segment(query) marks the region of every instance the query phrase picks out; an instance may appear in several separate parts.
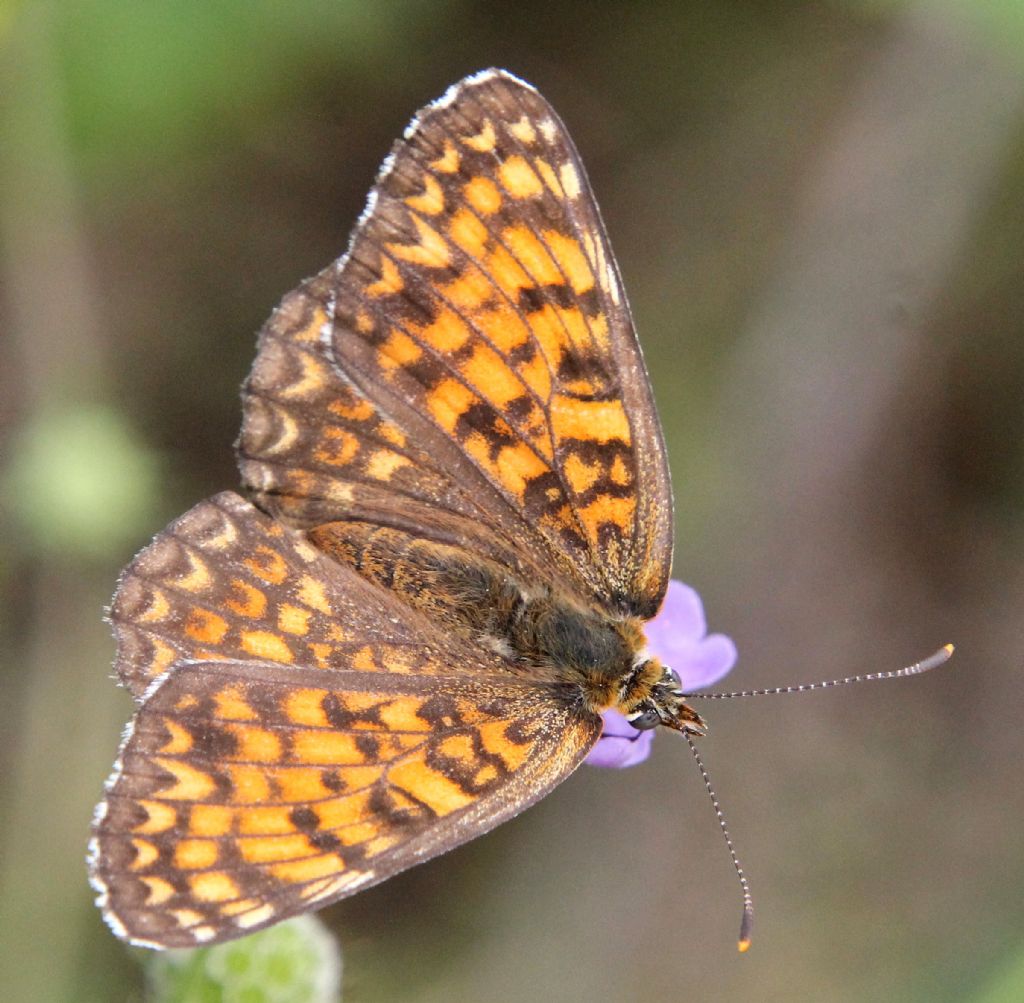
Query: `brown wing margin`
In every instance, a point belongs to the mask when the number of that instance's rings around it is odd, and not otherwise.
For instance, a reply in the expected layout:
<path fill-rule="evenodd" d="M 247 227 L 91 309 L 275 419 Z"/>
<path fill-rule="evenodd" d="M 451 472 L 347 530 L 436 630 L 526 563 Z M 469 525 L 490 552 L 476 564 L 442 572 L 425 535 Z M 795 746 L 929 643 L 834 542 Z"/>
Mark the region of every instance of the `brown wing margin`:
<path fill-rule="evenodd" d="M 118 936 L 145 947 L 185 947 L 227 940 L 349 895 L 486 832 L 540 799 L 577 767 L 600 734 L 600 718 L 573 710 L 548 686 L 454 676 L 445 678 L 291 669 L 268 663 L 227 661 L 176 664 L 148 693 L 125 740 L 96 817 L 90 850 L 91 878 L 107 922 Z"/>
<path fill-rule="evenodd" d="M 490 530 L 492 557 L 515 540 L 522 564 L 611 608 L 651 617 L 663 596 L 671 558 L 671 495 L 662 440 L 638 344 L 604 229 L 577 153 L 557 116 L 534 89 L 502 71 L 487 71 L 463 81 L 419 114 L 385 163 L 346 256 L 288 298 L 266 327 L 246 395 L 246 415 L 239 447 L 243 475 L 262 508 L 303 525 L 345 516 L 411 525 L 432 507 Z"/>

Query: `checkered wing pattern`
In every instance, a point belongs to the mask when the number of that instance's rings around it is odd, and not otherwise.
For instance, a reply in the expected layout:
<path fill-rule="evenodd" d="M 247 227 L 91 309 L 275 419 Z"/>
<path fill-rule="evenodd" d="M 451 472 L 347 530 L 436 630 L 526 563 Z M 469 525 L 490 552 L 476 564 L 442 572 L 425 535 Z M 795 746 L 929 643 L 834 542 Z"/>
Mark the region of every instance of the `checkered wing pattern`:
<path fill-rule="evenodd" d="M 294 524 L 307 526 L 354 515 L 441 537 L 464 530 L 478 550 L 527 575 L 558 583 L 612 611 L 652 617 L 664 596 L 671 556 L 671 494 L 659 424 L 619 276 L 580 159 L 556 114 L 534 89 L 502 71 L 487 71 L 458 84 L 416 118 L 386 161 L 346 256 L 288 296 L 262 332 L 258 358 L 245 391 L 245 418 L 239 448 L 243 477 L 261 507 Z"/>

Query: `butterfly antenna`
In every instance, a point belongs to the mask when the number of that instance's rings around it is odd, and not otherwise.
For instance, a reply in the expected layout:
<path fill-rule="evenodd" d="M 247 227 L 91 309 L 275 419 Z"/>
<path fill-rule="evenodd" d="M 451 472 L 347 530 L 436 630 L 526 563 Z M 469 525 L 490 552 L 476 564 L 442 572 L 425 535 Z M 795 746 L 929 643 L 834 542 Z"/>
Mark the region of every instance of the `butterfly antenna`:
<path fill-rule="evenodd" d="M 901 678 L 921 674 L 942 665 L 953 655 L 954 648 L 953 644 L 946 644 L 928 658 L 898 670 L 864 674 L 807 684 L 751 690 L 724 692 L 696 693 L 687 694 L 687 700 L 696 699 L 714 699 L 718 700 L 745 697 L 799 693 L 842 686 L 848 684 Z"/>
<path fill-rule="evenodd" d="M 688 744 L 698 767 L 722 832 L 735 870 L 741 886 L 743 899 L 743 911 L 738 942 L 738 950 L 742 953 L 747 951 L 750 945 L 753 920 L 753 901 L 748 880 L 743 870 L 733 845 L 723 813 L 706 769 L 691 735 L 684 730 L 682 733 Z"/>

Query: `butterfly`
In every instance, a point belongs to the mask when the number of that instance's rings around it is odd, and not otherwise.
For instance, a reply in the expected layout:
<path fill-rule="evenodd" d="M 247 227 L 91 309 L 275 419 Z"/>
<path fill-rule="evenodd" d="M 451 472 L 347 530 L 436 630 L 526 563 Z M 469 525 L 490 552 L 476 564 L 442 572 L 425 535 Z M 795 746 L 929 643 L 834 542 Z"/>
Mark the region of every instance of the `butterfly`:
<path fill-rule="evenodd" d="M 154 949 L 225 941 L 352 894 L 484 833 L 537 801 L 573 772 L 601 736 L 603 711 L 616 708 L 636 728 L 702 733 L 703 721 L 687 703 L 677 674 L 647 652 L 643 629 L 665 597 L 672 554 L 672 495 L 662 433 L 622 284 L 582 163 L 562 122 L 535 89 L 505 71 L 491 69 L 463 79 L 416 116 L 381 168 L 345 255 L 287 295 L 263 328 L 253 369 L 243 389 L 243 422 L 237 449 L 245 496 L 227 492 L 201 502 L 160 533 L 122 572 L 110 613 L 117 641 L 116 672 L 138 703 L 94 821 L 89 865 L 100 908 L 117 936 Z"/>

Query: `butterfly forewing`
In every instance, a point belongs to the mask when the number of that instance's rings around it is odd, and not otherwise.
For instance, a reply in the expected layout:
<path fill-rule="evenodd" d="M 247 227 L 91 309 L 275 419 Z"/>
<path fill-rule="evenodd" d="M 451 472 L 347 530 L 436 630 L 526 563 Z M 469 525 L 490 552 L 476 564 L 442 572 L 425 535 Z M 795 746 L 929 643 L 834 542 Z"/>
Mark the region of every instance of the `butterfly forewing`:
<path fill-rule="evenodd" d="M 93 874 L 109 923 L 120 934 L 146 946 L 185 947 L 234 937 L 350 894 L 487 831 L 542 797 L 579 764 L 600 731 L 598 719 L 578 716 L 548 688 L 495 676 L 424 676 L 294 668 L 263 662 L 181 662 L 154 687 L 137 714 L 95 826 Z"/>
<path fill-rule="evenodd" d="M 570 138 L 550 106 L 530 86 L 496 70 L 457 84 L 445 98 L 421 112 L 385 164 L 346 256 L 311 282 L 268 324 L 247 393 L 250 400 L 240 447 L 243 475 L 270 511 L 318 520 L 356 504 L 386 520 L 424 504 L 485 521 L 493 536 L 514 542 L 524 561 L 550 578 L 567 579 L 586 599 L 649 618 L 663 597 L 671 556 L 671 494 L 660 431 L 631 318 L 593 196 Z M 282 394 L 279 363 L 282 355 L 290 355 L 288 392 Z"/>

